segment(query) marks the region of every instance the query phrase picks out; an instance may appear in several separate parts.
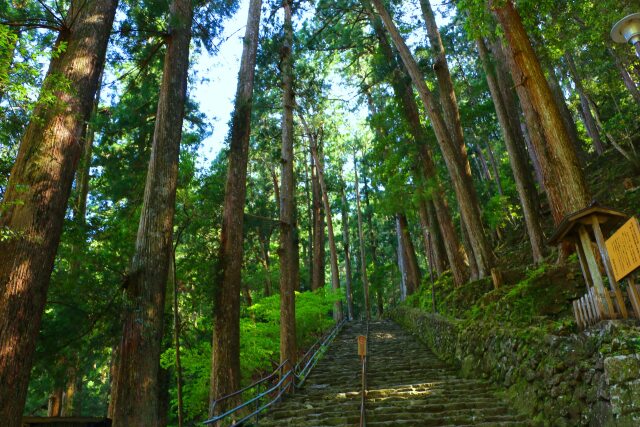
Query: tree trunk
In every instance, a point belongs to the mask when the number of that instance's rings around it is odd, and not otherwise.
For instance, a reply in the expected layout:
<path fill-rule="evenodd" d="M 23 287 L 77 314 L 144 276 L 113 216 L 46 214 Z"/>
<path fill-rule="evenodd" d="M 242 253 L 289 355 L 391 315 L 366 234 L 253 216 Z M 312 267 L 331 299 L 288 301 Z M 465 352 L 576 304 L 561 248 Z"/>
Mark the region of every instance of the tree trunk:
<path fill-rule="evenodd" d="M 342 214 L 342 224 L 343 244 L 345 268 L 345 288 L 347 303 L 348 320 L 353 320 L 353 306 L 352 283 L 352 273 L 350 249 L 349 224 L 349 209 L 345 192 L 345 187 L 344 184 L 341 188 Z"/>
<path fill-rule="evenodd" d="M 506 101 L 503 96 L 504 92 L 500 88 L 495 69 L 491 63 L 485 41 L 479 38 L 477 43 L 484 70 L 502 132 L 522 209 L 526 227 L 531 247 L 534 263 L 541 263 L 544 259 L 544 236 L 542 231 L 537 199 L 537 193 L 524 150 L 525 143 L 519 130 L 519 125 L 510 119 Z"/>
<path fill-rule="evenodd" d="M 586 160 L 586 154 L 583 149 L 582 142 L 579 137 L 575 121 L 571 112 L 567 106 L 565 97 L 556 75 L 556 71 L 552 65 L 547 67 L 548 74 L 547 81 L 555 101 L 557 105 L 570 140 L 574 146 L 579 159 L 583 165 Z"/>
<path fill-rule="evenodd" d="M 283 0 L 284 16 L 284 42 L 281 52 L 281 71 L 283 83 L 282 153 L 281 164 L 280 211 L 280 246 L 279 250 L 280 264 L 280 362 L 285 364 L 282 372 L 286 372 L 295 366 L 297 350 L 296 339 L 295 306 L 295 285 L 298 278 L 294 276 L 296 269 L 294 265 L 295 260 L 294 223 L 295 219 L 293 151 L 293 110 L 294 106 L 293 79 L 293 63 L 292 52 L 293 44 L 292 9 L 291 0 Z"/>
<path fill-rule="evenodd" d="M 433 195 L 434 203 L 438 208 L 438 223 L 443 231 L 444 243 L 447 247 L 446 252 L 454 277 L 455 283 L 459 285 L 466 281 L 466 269 L 460 251 L 460 242 L 456 234 L 449 209 L 444 198 L 444 190 L 438 178 L 432 154 L 428 144 L 426 133 L 421 123 L 418 106 L 415 100 L 411 86 L 407 82 L 410 78 L 406 69 L 396 60 L 380 20 L 370 12 L 369 14 L 370 22 L 376 33 L 381 50 L 390 67 L 390 76 L 396 99 L 409 125 L 409 129 L 418 149 L 420 160 L 420 164 L 415 165 L 417 169 L 422 171 L 425 179 L 431 182 L 434 187 Z"/>
<path fill-rule="evenodd" d="M 450 117 L 453 121 L 453 132 L 448 128 L 434 96 L 425 83 L 419 68 L 387 11 L 384 7 L 381 0 L 371 0 L 379 14 L 395 45 L 426 109 L 447 166 L 456 195 L 461 213 L 469 225 L 469 235 L 473 248 L 473 253 L 479 265 L 482 276 L 489 274 L 491 268 L 495 262 L 494 257 L 483 230 L 477 194 L 473 185 L 470 168 L 459 122 L 455 123 L 455 117 Z M 451 99 L 456 97 L 454 93 L 446 90 L 446 82 L 444 91 L 442 86 L 443 98 Z M 445 107 L 449 114 L 455 114 L 450 105 Z M 440 60 L 438 68 L 448 68 Z M 444 73 L 443 69 L 437 72 Z"/>
<path fill-rule="evenodd" d="M 262 256 L 262 262 L 266 272 L 264 295 L 266 298 L 272 294 L 272 287 L 270 265 L 270 259 L 269 250 L 271 231 L 266 237 L 259 232 L 259 238 Z"/>
<path fill-rule="evenodd" d="M 81 412 L 81 408 L 79 394 L 82 388 L 82 376 L 80 372 L 80 361 L 78 357 L 74 357 L 71 365 L 66 372 L 66 384 L 62 401 L 61 416 L 66 417 L 79 416 Z"/>
<path fill-rule="evenodd" d="M 367 269 L 366 254 L 363 229 L 363 224 L 359 188 L 358 171 L 358 167 L 355 155 L 353 160 L 354 166 L 355 181 L 356 203 L 358 223 L 358 231 L 360 251 L 361 270 L 363 287 L 364 303 L 366 320 L 371 320 L 371 315 L 369 293 L 369 287 Z"/>
<path fill-rule="evenodd" d="M 21 143 L 0 208 L 0 229 L 7 238 L 0 240 L 0 368 L 0 418 L 7 427 L 20 426 L 36 342 L 44 309 L 49 282 L 62 230 L 65 212 L 77 163 L 83 149 L 81 139 L 84 126 L 90 115 L 117 6 L 117 0 L 89 1 L 72 1 L 67 17 L 74 17 L 68 29 L 60 34 L 56 44 L 66 43 L 66 49 L 51 61 L 43 85 L 45 96 L 38 101 Z M 55 90 L 55 106 L 48 98 L 60 78 L 64 78 L 74 90 Z"/>
<path fill-rule="evenodd" d="M 477 264 L 475 258 L 472 254 L 472 250 L 469 238 L 468 230 L 464 222 L 463 218 L 460 218 L 460 230 L 462 241 L 465 251 L 470 272 L 470 280 L 473 281 L 477 280 L 480 278 Z"/>
<path fill-rule="evenodd" d="M 210 400 L 213 401 L 233 392 L 240 388 L 240 297 L 241 272 L 243 261 L 243 229 L 244 209 L 246 198 L 246 184 L 253 93 L 262 0 L 251 0 L 249 8 L 245 33 L 231 129 L 228 166 L 220 241 L 220 247 L 215 294 L 214 326 L 212 368 L 210 387 Z M 231 398 L 215 409 L 222 411 L 235 402 Z"/>
<path fill-rule="evenodd" d="M 406 266 L 408 274 L 407 289 L 407 295 L 411 295 L 417 291 L 421 283 L 422 278 L 422 274 L 419 267 L 416 252 L 410 235 L 408 221 L 405 214 L 401 213 L 396 215 L 402 236 L 403 247 L 406 255 Z"/>
<path fill-rule="evenodd" d="M 47 417 L 60 417 L 62 412 L 63 388 L 56 388 L 49 397 L 48 402 Z"/>
<path fill-rule="evenodd" d="M 435 212 L 435 208 L 432 201 L 425 201 L 424 199 L 420 199 L 418 203 L 418 207 L 423 234 L 425 248 L 429 248 L 429 241 L 431 241 L 431 245 L 433 249 L 433 258 L 430 262 L 432 268 L 434 268 L 438 276 L 442 275 L 447 268 L 446 257 L 447 257 L 438 221 Z"/>
<path fill-rule="evenodd" d="M 407 251 L 405 250 L 403 238 L 401 229 L 400 224 L 400 220 L 398 215 L 396 215 L 395 220 L 396 224 L 397 246 L 397 253 L 398 267 L 400 274 L 400 301 L 405 301 L 407 296 L 407 291 L 409 284 L 410 279 L 407 267 Z"/>
<path fill-rule="evenodd" d="M 520 17 L 511 0 L 507 0 L 493 6 L 493 10 L 504 32 L 507 43 L 507 53 L 513 79 L 518 91 L 530 131 L 537 121 L 546 143 L 541 145 L 538 139 L 532 137 L 532 142 L 541 165 L 544 183 L 550 203 L 553 218 L 556 225 L 568 214 L 583 208 L 589 204 L 590 196 L 583 173 L 574 148 L 568 135 L 559 111 L 521 21 Z"/>
<path fill-rule="evenodd" d="M 307 251 L 308 261 L 307 259 L 308 267 L 308 288 L 312 289 L 314 270 L 314 254 L 313 250 L 314 246 L 314 232 L 315 228 L 314 215 L 312 200 L 312 194 L 310 190 L 311 182 L 311 171 L 313 162 L 311 153 L 309 153 L 309 162 L 305 163 L 305 189 L 307 205 L 308 227 L 308 241 L 307 243 L 308 247 Z"/>
<path fill-rule="evenodd" d="M 602 156 L 604 149 L 599 132 L 590 105 L 588 97 L 586 93 L 572 56 L 569 52 L 565 52 L 564 57 L 568 67 L 571 76 L 579 96 L 582 112 L 582 116 L 584 120 L 586 129 L 588 134 L 591 139 L 597 154 Z"/>
<path fill-rule="evenodd" d="M 312 145 L 311 150 L 313 156 L 317 167 L 318 179 L 320 185 L 326 218 L 330 253 L 331 280 L 333 292 L 338 292 L 340 285 L 337 251 L 333 227 L 331 210 L 324 176 L 323 164 L 318 155 L 318 151 L 314 140 L 310 139 Z M 343 317 L 342 302 L 339 300 L 334 303 L 333 317 L 336 322 L 341 321 Z"/>
<path fill-rule="evenodd" d="M 629 74 L 626 68 L 614 50 L 609 44 L 606 49 L 610 54 L 614 60 L 615 65 L 619 72 L 627 89 L 630 93 L 635 101 L 640 105 L 640 91 L 635 83 Z"/>
<path fill-rule="evenodd" d="M 168 277 L 168 268 L 171 261 L 173 236 L 173 224 L 180 149 L 189 64 L 189 50 L 193 12 L 191 0 L 173 0 L 170 7 L 172 26 L 164 59 L 163 76 L 159 95 L 152 149 L 149 164 L 135 250 L 126 282 L 126 300 L 114 405 L 113 427 L 137 425 L 156 425 L 159 420 L 159 363 L 162 345 L 166 288 Z"/>
<path fill-rule="evenodd" d="M 496 182 L 497 191 L 500 196 L 504 196 L 504 193 L 500 177 L 499 166 L 496 159 L 490 144 L 488 140 L 484 139 L 485 146 L 489 157 L 489 162 L 491 166 L 493 172 L 494 178 L 495 184 Z"/>
<path fill-rule="evenodd" d="M 312 189 L 313 223 L 313 273 L 311 287 L 314 291 L 325 286 L 325 244 L 324 221 L 324 216 L 322 210 L 322 197 L 321 190 L 318 178 L 318 167 L 311 153 L 312 162 L 311 165 Z"/>
<path fill-rule="evenodd" d="M 178 293 L 179 289 L 178 284 L 176 266 L 175 245 L 172 253 L 170 273 L 170 278 L 173 285 L 173 323 L 174 329 L 173 333 L 175 353 L 176 386 L 177 390 L 177 405 L 178 427 L 182 427 L 184 418 L 183 411 L 183 393 L 182 388 L 183 380 L 182 375 L 181 352 L 180 344 L 181 324 L 180 319 Z"/>

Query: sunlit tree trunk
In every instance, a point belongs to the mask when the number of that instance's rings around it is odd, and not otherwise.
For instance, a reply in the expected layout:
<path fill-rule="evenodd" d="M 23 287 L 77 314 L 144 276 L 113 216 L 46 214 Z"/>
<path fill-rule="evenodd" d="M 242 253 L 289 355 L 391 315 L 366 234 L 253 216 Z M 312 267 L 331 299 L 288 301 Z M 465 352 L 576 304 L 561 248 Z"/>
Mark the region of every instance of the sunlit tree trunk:
<path fill-rule="evenodd" d="M 65 43 L 67 49 L 51 60 L 43 85 L 42 97 L 36 104 L 32 117 L 21 142 L 0 209 L 0 281 L 0 413 L 0 418 L 6 427 L 20 426 L 38 333 L 45 304 L 49 282 L 60 237 L 75 170 L 83 149 L 82 142 L 83 130 L 91 113 L 118 0 L 72 1 L 66 19 L 67 28 L 58 35 L 57 45 Z M 65 91 L 57 85 L 62 79 L 74 90 Z M 50 104 L 52 93 L 56 102 Z"/>
<path fill-rule="evenodd" d="M 358 177 L 358 165 L 354 154 L 353 164 L 354 163 L 355 186 L 357 215 L 358 223 L 358 231 L 360 251 L 361 273 L 362 277 L 364 301 L 365 313 L 366 319 L 370 320 L 371 316 L 369 292 L 369 287 L 367 270 L 366 253 L 363 229 L 363 224 Z"/>
<path fill-rule="evenodd" d="M 311 143 L 311 151 L 316 164 L 318 176 L 326 218 L 330 253 L 331 280 L 333 292 L 337 292 L 340 287 L 339 270 L 337 253 L 330 202 L 329 202 L 327 189 L 324 177 L 323 163 L 318 154 L 318 151 L 313 139 L 310 139 Z M 337 323 L 343 318 L 342 302 L 339 300 L 334 303 L 333 317 Z M 303 117 L 306 129 L 308 127 Z"/>
<path fill-rule="evenodd" d="M 403 249 L 404 249 L 406 257 L 406 266 L 408 275 L 407 288 L 407 295 L 411 295 L 417 291 L 421 283 L 422 278 L 422 274 L 420 270 L 414 245 L 410 234 L 408 221 L 405 214 L 399 213 L 397 216 L 399 227 L 402 234 Z"/>
<path fill-rule="evenodd" d="M 139 425 L 157 425 L 159 421 L 159 366 L 164 326 L 165 299 L 169 265 L 172 257 L 173 227 L 180 147 L 187 86 L 193 8 L 190 0 L 173 0 L 170 7 L 172 27 L 168 39 L 156 116 L 155 128 L 135 249 L 126 283 L 126 306 L 124 315 L 116 386 L 114 401 L 113 425 L 117 427 Z"/>
<path fill-rule="evenodd" d="M 312 201 L 313 215 L 313 263 L 311 289 L 316 290 L 322 288 L 325 284 L 325 242 L 324 219 L 322 204 L 322 197 L 321 190 L 318 178 L 318 168 L 315 160 L 311 154 Z M 309 138 L 316 138 L 312 134 Z"/>
<path fill-rule="evenodd" d="M 619 57 L 615 51 L 611 46 L 607 46 L 607 50 L 614 60 L 615 65 L 619 72 L 627 89 L 637 103 L 640 104 L 640 91 L 635 83 L 624 65 Z"/>
<path fill-rule="evenodd" d="M 510 119 L 506 101 L 497 78 L 497 73 L 491 62 L 484 40 L 478 39 L 477 44 L 496 112 L 502 131 L 519 198 L 523 211 L 527 232 L 531 246 L 533 260 L 537 263 L 542 262 L 544 258 L 544 237 L 541 226 L 542 219 L 539 214 L 538 204 L 536 196 L 537 192 L 526 157 L 524 142 L 523 138 L 517 123 Z"/>
<path fill-rule="evenodd" d="M 544 145 L 532 136 L 532 141 L 541 166 L 545 188 L 549 199 L 554 222 L 558 224 L 565 215 L 583 208 L 589 204 L 590 196 L 582 170 L 573 145 L 570 140 L 556 104 L 518 13 L 511 0 L 492 2 L 492 9 L 497 18 L 504 33 L 511 72 L 516 87 L 520 88 L 518 92 L 530 132 L 537 119 L 545 141 Z"/>
<path fill-rule="evenodd" d="M 435 269 L 437 275 L 442 275 L 447 267 L 447 257 L 438 221 L 435 212 L 432 201 L 426 201 L 421 198 L 418 203 L 418 207 L 423 234 L 425 248 L 428 250 L 430 245 L 433 250 L 433 258 L 431 261 L 431 268 Z"/>
<path fill-rule="evenodd" d="M 395 219 L 396 227 L 397 249 L 397 261 L 398 267 L 400 274 L 400 301 L 405 301 L 407 296 L 408 291 L 409 274 L 407 268 L 407 253 L 404 246 L 404 241 L 402 236 L 402 232 L 400 226 L 400 218 L 396 215 Z"/>
<path fill-rule="evenodd" d="M 342 204 L 341 208 L 342 220 L 342 226 L 343 244 L 345 268 L 345 288 L 347 303 L 347 311 L 349 319 L 353 319 L 353 307 L 352 284 L 352 278 L 351 255 L 350 251 L 349 208 L 345 192 L 345 188 L 344 184 L 341 188 L 341 200 Z"/>
<path fill-rule="evenodd" d="M 293 265 L 296 261 L 294 236 L 295 218 L 293 151 L 293 111 L 294 107 L 293 68 L 292 50 L 293 46 L 292 5 L 291 0 L 283 0 L 284 16 L 284 42 L 281 53 L 281 67 L 283 95 L 282 137 L 280 203 L 280 246 L 279 250 L 280 268 L 280 362 L 285 364 L 283 373 L 295 367 L 297 350 L 296 339 L 295 308 L 295 287 L 298 279 L 295 275 L 297 268 Z"/>
<path fill-rule="evenodd" d="M 428 88 L 420 70 L 417 64 L 384 6 L 381 0 L 371 0 L 379 14 L 392 39 L 425 107 L 435 133 L 447 167 L 456 195 L 461 214 L 469 225 L 469 236 L 473 251 L 473 256 L 479 266 L 479 273 L 483 276 L 488 274 L 495 261 L 494 257 L 486 237 L 481 219 L 477 194 L 473 185 L 470 168 L 459 122 L 452 122 L 454 126 L 449 129 L 434 95 Z M 446 90 L 446 86 L 439 90 L 444 91 L 443 98 L 450 99 L 456 95 Z M 438 59 L 439 69 L 447 68 L 445 63 Z M 456 114 L 453 110 L 446 106 L 450 114 Z"/>
<path fill-rule="evenodd" d="M 213 401 L 235 391 L 240 388 L 240 297 L 241 273 L 243 261 L 243 223 L 246 194 L 246 184 L 253 93 L 262 0 L 251 0 L 249 8 L 232 120 L 224 204 L 215 292 L 214 327 L 212 365 L 212 373 L 210 385 L 210 400 Z M 215 410 L 225 410 L 225 403 L 232 404 L 233 400 L 222 404 Z"/>

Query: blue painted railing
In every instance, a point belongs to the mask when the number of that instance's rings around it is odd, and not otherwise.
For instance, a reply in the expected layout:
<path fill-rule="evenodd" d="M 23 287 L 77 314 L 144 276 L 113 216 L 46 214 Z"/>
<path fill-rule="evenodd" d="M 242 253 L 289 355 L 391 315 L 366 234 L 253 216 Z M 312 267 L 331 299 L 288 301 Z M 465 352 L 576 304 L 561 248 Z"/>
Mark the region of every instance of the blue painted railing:
<path fill-rule="evenodd" d="M 325 336 L 317 340 L 307 351 L 293 369 L 283 372 L 284 367 L 288 365 L 288 359 L 283 362 L 269 375 L 242 389 L 213 401 L 210 408 L 210 413 L 215 413 L 215 408 L 222 402 L 241 395 L 252 389 L 256 389 L 256 394 L 235 407 L 204 421 L 205 425 L 215 424 L 217 426 L 239 426 L 255 417 L 258 424 L 259 414 L 281 399 L 282 395 L 292 387 L 300 389 L 306 380 L 310 372 L 317 363 L 346 321 L 344 318 Z M 243 415 L 243 411 L 251 410 L 251 407 L 255 408 L 249 414 Z M 234 418 L 242 415 L 240 419 Z M 266 387 L 263 391 L 259 390 Z M 277 377 L 278 381 L 274 383 Z"/>

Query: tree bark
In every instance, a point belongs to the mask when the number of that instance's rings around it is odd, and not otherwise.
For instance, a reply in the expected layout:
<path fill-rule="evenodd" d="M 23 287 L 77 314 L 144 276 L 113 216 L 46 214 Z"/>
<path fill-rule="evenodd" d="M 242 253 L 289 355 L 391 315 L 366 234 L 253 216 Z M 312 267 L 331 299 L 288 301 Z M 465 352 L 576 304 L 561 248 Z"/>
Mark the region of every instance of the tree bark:
<path fill-rule="evenodd" d="M 559 111 L 530 42 L 519 15 L 511 0 L 505 0 L 496 5 L 492 0 L 492 10 L 504 31 L 511 73 L 524 109 L 529 130 L 538 123 L 546 143 L 541 145 L 537 138 L 531 138 L 542 169 L 544 183 L 550 203 L 553 218 L 556 225 L 568 214 L 583 208 L 589 204 L 590 196 L 583 173 L 574 148 L 568 135 Z M 524 107 L 527 103 L 531 108 Z"/>
<path fill-rule="evenodd" d="M 564 57 L 568 67 L 571 76 L 573 80 L 580 99 L 582 114 L 587 132 L 592 141 L 597 154 L 602 155 L 604 151 L 599 131 L 591 109 L 589 99 L 583 85 L 582 80 L 579 75 L 572 56 L 569 52 L 565 52 Z"/>
<path fill-rule="evenodd" d="M 305 189 L 307 205 L 308 227 L 307 231 L 308 233 L 307 252 L 308 260 L 307 258 L 308 268 L 308 288 L 312 289 L 314 269 L 314 254 L 313 250 L 314 246 L 314 214 L 312 200 L 312 192 L 310 191 L 311 181 L 311 171 L 313 162 L 311 153 L 309 153 L 309 162 L 305 163 Z"/>
<path fill-rule="evenodd" d="M 640 91 L 635 83 L 629 74 L 626 68 L 614 50 L 609 44 L 607 50 L 614 60 L 615 65 L 619 72 L 627 89 L 630 93 L 635 101 L 640 105 Z"/>
<path fill-rule="evenodd" d="M 415 86 L 428 114 L 446 164 L 456 195 L 461 213 L 469 225 L 469 235 L 475 257 L 479 266 L 482 276 L 489 274 L 495 260 L 485 235 L 481 217 L 477 194 L 473 185 L 470 168 L 459 122 L 455 123 L 451 132 L 445 121 L 434 96 L 425 83 L 419 68 L 383 4 L 381 0 L 371 0 L 389 33 Z M 454 93 L 447 91 L 445 82 L 445 90 L 441 87 L 444 98 L 456 97 Z M 454 114 L 453 110 L 448 106 L 448 114 Z"/>
<path fill-rule="evenodd" d="M 510 119 L 506 101 L 503 95 L 504 91 L 500 87 L 495 70 L 491 63 L 485 42 L 480 37 L 477 41 L 478 48 L 498 119 L 500 124 L 516 186 L 523 212 L 526 227 L 532 251 L 532 256 L 535 263 L 541 263 L 544 259 L 544 237 L 541 226 L 541 219 L 538 208 L 537 193 L 526 157 L 525 150 L 525 143 L 519 130 L 519 123 L 515 123 Z"/>
<path fill-rule="evenodd" d="M 75 170 L 82 151 L 82 132 L 91 111 L 117 6 L 117 0 L 89 1 L 76 0 L 71 3 L 67 18 L 68 28 L 58 36 L 56 44 L 67 43 L 67 48 L 58 56 L 52 59 L 42 87 L 49 97 L 53 89 L 56 100 L 53 106 L 48 99 L 41 98 L 36 105 L 20 146 L 0 209 L 0 231 L 9 238 L 0 240 L 0 368 L 0 418 L 7 427 L 20 426 L 37 338 L 56 252 L 60 239 L 66 209 Z M 62 77 L 74 90 L 66 92 L 55 85 Z"/>
<path fill-rule="evenodd" d="M 363 289 L 365 313 L 367 321 L 371 319 L 371 315 L 369 293 L 369 287 L 367 269 L 366 254 L 363 229 L 363 224 L 359 188 L 358 171 L 358 167 L 355 155 L 353 161 L 354 165 L 355 183 L 356 203 L 358 223 L 358 231 L 360 251 L 361 272 L 362 276 Z"/>
<path fill-rule="evenodd" d="M 170 7 L 171 28 L 164 60 L 163 76 L 159 95 L 152 148 L 147 175 L 135 250 L 126 282 L 126 302 L 120 351 L 114 407 L 113 422 L 114 427 L 137 425 L 157 425 L 159 421 L 159 363 L 162 346 L 166 289 L 173 246 L 173 227 L 180 149 L 189 64 L 189 50 L 193 12 L 191 0 L 173 0 Z"/>
<path fill-rule="evenodd" d="M 454 277 L 455 283 L 459 285 L 465 282 L 467 278 L 466 269 L 460 250 L 460 242 L 456 234 L 449 208 L 444 198 L 444 190 L 439 180 L 426 134 L 420 119 L 419 109 L 414 97 L 411 85 L 407 83 L 410 77 L 405 67 L 397 61 L 384 31 L 383 25 L 380 21 L 370 10 L 366 3 L 370 22 L 376 34 L 380 48 L 389 66 L 389 74 L 396 99 L 407 122 L 412 136 L 418 149 L 420 162 L 415 166 L 434 187 L 433 192 L 434 205 L 438 212 L 438 225 L 442 230 L 443 240 L 446 247 L 446 252 Z"/>
<path fill-rule="evenodd" d="M 174 329 L 173 333 L 175 353 L 176 388 L 177 390 L 177 405 L 178 427 L 182 427 L 184 418 L 183 411 L 183 393 L 182 386 L 183 382 L 181 356 L 180 340 L 181 328 L 178 293 L 179 289 L 177 277 L 176 262 L 176 246 L 174 246 L 172 253 L 170 273 L 170 278 L 173 285 L 173 323 Z"/>
<path fill-rule="evenodd" d="M 60 417 L 62 412 L 63 388 L 55 388 L 51 395 L 50 395 L 48 400 L 47 417 Z"/>
<path fill-rule="evenodd" d="M 212 374 L 210 385 L 210 400 L 214 401 L 240 388 L 240 291 L 243 254 L 244 207 L 246 200 L 246 185 L 253 93 L 262 0 L 251 0 L 249 8 L 245 33 L 232 122 L 224 205 L 220 241 L 215 298 Z M 215 407 L 223 412 L 227 405 L 235 403 L 232 398 Z"/>
<path fill-rule="evenodd" d="M 322 197 L 321 190 L 318 178 L 318 167 L 311 153 L 312 202 L 313 212 L 313 271 L 311 287 L 314 291 L 325 286 L 325 244 L 324 221 L 324 216 L 322 210 Z"/>
<path fill-rule="evenodd" d="M 294 242 L 294 216 L 295 204 L 294 200 L 293 135 L 293 110 L 294 106 L 293 79 L 293 65 L 292 52 L 293 44 L 292 7 L 291 0 L 283 0 L 284 18 L 284 42 L 281 53 L 281 71 L 283 83 L 282 153 L 281 164 L 280 209 L 280 246 L 279 250 L 280 262 L 280 362 L 285 364 L 282 372 L 286 372 L 295 366 L 297 350 L 296 339 L 295 306 L 295 285 L 298 278 L 294 275 L 297 269 L 293 265 L 296 259 L 294 252 L 296 248 Z"/>
<path fill-rule="evenodd" d="M 430 262 L 435 270 L 438 276 L 442 275 L 447 268 L 447 257 L 440 228 L 432 201 L 427 201 L 420 199 L 418 203 L 418 207 L 423 234 L 425 248 L 429 247 L 430 240 L 433 251 L 433 258 Z"/>
<path fill-rule="evenodd" d="M 317 167 L 318 179 L 320 185 L 326 218 L 330 253 L 331 280 L 333 292 L 337 292 L 340 287 L 338 260 L 332 219 L 331 208 L 329 201 L 324 175 L 323 164 L 318 155 L 318 151 L 313 139 L 310 139 L 311 143 L 311 151 Z M 343 317 L 342 302 L 339 300 L 334 303 L 333 317 L 336 322 L 341 321 Z"/>
<path fill-rule="evenodd" d="M 400 226 L 400 221 L 398 216 L 396 214 L 395 220 L 396 224 L 397 250 L 397 259 L 398 267 L 400 274 L 400 301 L 405 301 L 407 296 L 407 291 L 409 279 L 409 275 L 407 267 L 407 253 L 405 249 L 404 244 L 402 233 Z"/>
<path fill-rule="evenodd" d="M 559 110 L 570 140 L 575 148 L 578 158 L 583 164 L 586 160 L 586 154 L 583 149 L 582 142 L 579 137 L 575 121 L 566 103 L 566 99 L 556 75 L 556 72 L 553 66 L 547 66 L 548 75 L 547 80 L 551 91 Z"/>
<path fill-rule="evenodd" d="M 416 253 L 409 230 L 408 221 L 404 213 L 399 213 L 397 216 L 398 222 L 402 236 L 403 247 L 406 255 L 406 266 L 408 274 L 407 289 L 407 295 L 411 295 L 417 291 L 421 283 L 422 278 L 422 274 L 420 270 Z"/>
<path fill-rule="evenodd" d="M 343 244 L 345 268 L 345 288 L 347 303 L 347 312 L 349 321 L 353 319 L 353 306 L 352 283 L 352 273 L 350 249 L 349 222 L 349 208 L 346 197 L 345 190 L 345 184 L 341 188 L 341 197 L 342 205 L 341 209 L 342 219 L 342 226 Z"/>

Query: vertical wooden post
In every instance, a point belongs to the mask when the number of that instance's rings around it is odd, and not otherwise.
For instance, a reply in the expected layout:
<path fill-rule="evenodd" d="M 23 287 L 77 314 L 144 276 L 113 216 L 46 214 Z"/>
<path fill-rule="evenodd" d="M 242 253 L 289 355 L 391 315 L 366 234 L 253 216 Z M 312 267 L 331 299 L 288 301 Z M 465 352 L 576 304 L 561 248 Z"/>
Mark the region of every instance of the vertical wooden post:
<path fill-rule="evenodd" d="M 587 292 L 593 285 L 593 281 L 590 274 L 583 249 L 579 242 L 576 242 L 575 245 L 584 280 L 585 280 Z"/>
<path fill-rule="evenodd" d="M 615 277 L 609 256 L 606 246 L 605 241 L 598 219 L 597 215 L 593 215 L 591 219 L 592 221 L 592 226 L 596 241 L 609 282 L 610 287 L 614 294 L 621 312 L 624 319 L 628 318 L 628 314 L 622 294 Z"/>
<path fill-rule="evenodd" d="M 603 281 L 591 245 L 591 239 L 584 225 L 580 225 L 578 229 L 581 243 L 590 273 L 592 279 L 594 284 L 595 293 L 597 294 L 596 301 L 601 315 L 605 318 L 610 318 L 612 319 L 616 317 L 612 302 L 607 292 L 605 292 Z"/>

